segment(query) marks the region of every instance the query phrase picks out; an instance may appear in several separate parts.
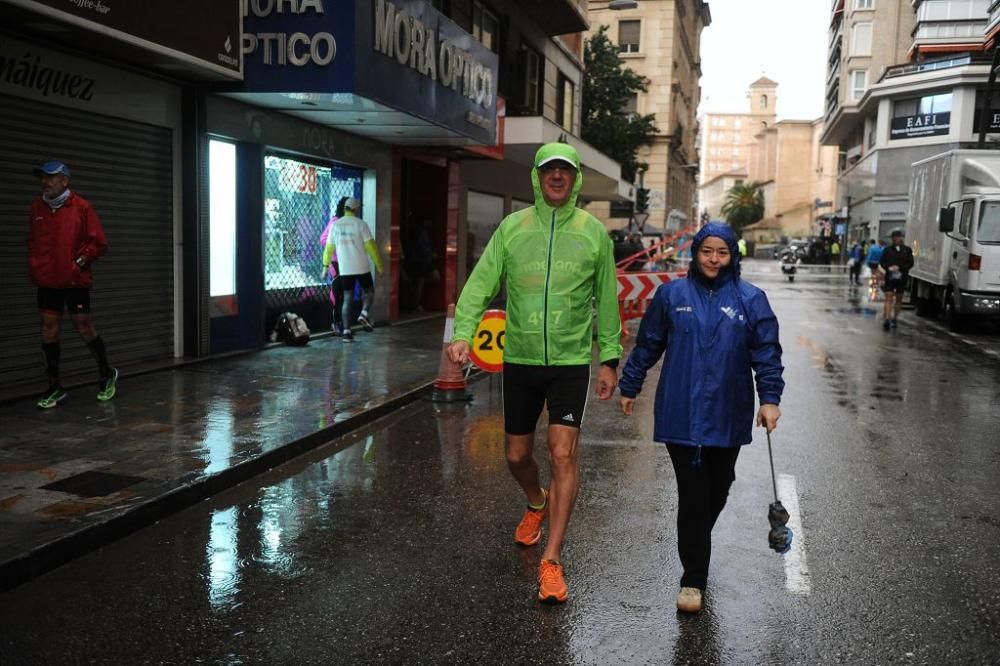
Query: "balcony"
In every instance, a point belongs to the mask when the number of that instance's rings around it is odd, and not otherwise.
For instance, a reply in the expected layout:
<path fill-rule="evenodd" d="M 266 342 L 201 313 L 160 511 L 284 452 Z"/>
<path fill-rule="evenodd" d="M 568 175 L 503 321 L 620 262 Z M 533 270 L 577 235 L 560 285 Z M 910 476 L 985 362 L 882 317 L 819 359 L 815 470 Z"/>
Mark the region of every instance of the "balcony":
<path fill-rule="evenodd" d="M 983 51 L 986 31 L 996 3 L 990 0 L 964 0 L 960 2 L 925 2 L 913 0 L 917 18 L 916 24 L 912 32 L 913 42 L 910 49 L 910 57 L 914 58 L 920 54 L 937 53 L 952 53 L 964 51 Z"/>
<path fill-rule="evenodd" d="M 877 82 L 881 82 L 887 79 L 926 72 L 962 67 L 970 65 L 989 65 L 991 61 L 990 56 L 982 54 L 965 54 L 960 56 L 939 59 L 910 64 L 905 64 L 888 67 Z"/>
<path fill-rule="evenodd" d="M 832 80 L 832 84 L 828 86 L 825 99 L 826 105 L 826 110 L 824 116 L 824 121 L 828 124 L 831 117 L 841 107 L 840 100 L 840 85 L 839 78 Z"/>
<path fill-rule="evenodd" d="M 840 65 L 842 58 L 842 52 L 841 43 L 837 42 L 833 48 L 829 51 L 828 58 L 828 69 L 832 69 Z"/>
<path fill-rule="evenodd" d="M 514 0 L 514 4 L 520 9 L 520 15 L 528 22 L 533 23 L 542 29 L 549 36 L 586 31 L 590 25 L 587 19 L 587 9 L 585 0 Z"/>
<path fill-rule="evenodd" d="M 838 61 L 832 62 L 828 70 L 826 81 L 827 88 L 829 88 L 834 80 L 839 80 L 841 69 L 841 65 L 840 60 L 836 60 Z"/>
<path fill-rule="evenodd" d="M 843 29 L 843 21 L 838 21 L 836 24 L 836 28 L 831 27 L 830 33 L 830 37 L 828 45 L 828 50 L 832 50 L 835 46 L 839 47 L 842 42 L 844 30 Z"/>
<path fill-rule="evenodd" d="M 993 39 L 1000 30 L 1000 0 L 993 0 L 988 9 L 989 13 L 987 26 L 985 32 L 987 40 Z"/>

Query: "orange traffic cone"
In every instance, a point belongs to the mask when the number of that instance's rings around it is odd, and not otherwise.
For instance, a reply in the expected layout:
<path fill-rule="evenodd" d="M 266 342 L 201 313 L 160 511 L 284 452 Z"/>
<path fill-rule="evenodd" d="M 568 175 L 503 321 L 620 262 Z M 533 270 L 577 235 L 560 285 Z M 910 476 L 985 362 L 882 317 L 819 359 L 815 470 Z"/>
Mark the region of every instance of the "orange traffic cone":
<path fill-rule="evenodd" d="M 438 378 L 434 381 L 430 400 L 440 402 L 455 402 L 472 400 L 467 390 L 466 381 L 460 364 L 451 361 L 446 351 L 452 339 L 454 325 L 455 305 L 451 303 L 448 307 Z"/>

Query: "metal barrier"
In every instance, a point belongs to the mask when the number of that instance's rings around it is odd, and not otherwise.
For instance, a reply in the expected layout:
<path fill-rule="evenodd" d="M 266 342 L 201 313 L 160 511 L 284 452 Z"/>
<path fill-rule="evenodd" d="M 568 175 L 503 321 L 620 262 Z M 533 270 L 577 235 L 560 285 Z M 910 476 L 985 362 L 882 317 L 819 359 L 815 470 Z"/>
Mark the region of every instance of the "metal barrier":
<path fill-rule="evenodd" d="M 697 225 L 690 225 L 667 236 L 660 241 L 616 262 L 616 269 L 624 270 L 633 263 L 637 261 L 648 262 L 659 262 L 672 261 L 674 256 L 682 252 L 690 247 L 693 235 L 697 230 Z M 677 241 L 685 237 L 689 237 L 678 246 L 674 245 Z"/>
<path fill-rule="evenodd" d="M 619 309 L 623 336 L 629 336 L 627 325 L 628 320 L 642 318 L 657 289 L 661 284 L 686 277 L 687 271 L 678 271 L 633 273 L 618 273 L 618 293 Z"/>

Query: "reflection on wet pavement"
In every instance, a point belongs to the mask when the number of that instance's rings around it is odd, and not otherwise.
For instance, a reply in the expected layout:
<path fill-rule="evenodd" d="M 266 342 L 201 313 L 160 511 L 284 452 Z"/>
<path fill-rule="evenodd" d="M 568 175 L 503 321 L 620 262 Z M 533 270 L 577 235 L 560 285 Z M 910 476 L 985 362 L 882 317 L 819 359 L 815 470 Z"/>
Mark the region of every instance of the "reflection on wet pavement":
<path fill-rule="evenodd" d="M 0 564 L 79 531 L 125 515 L 150 501 L 192 487 L 244 463 L 316 433 L 425 385 L 434 378 L 440 358 L 441 319 L 406 326 L 380 329 L 347 346 L 335 338 L 315 339 L 305 348 L 285 347 L 123 379 L 118 397 L 111 403 L 97 403 L 78 390 L 58 409 L 39 411 L 27 400 L 0 406 L 4 435 L 0 450 Z M 82 473 L 105 479 L 106 492 L 92 492 L 70 484 Z"/>
<path fill-rule="evenodd" d="M 539 548 L 517 548 L 511 538 L 524 501 L 505 467 L 499 393 L 487 380 L 474 383 L 475 401 L 470 406 L 416 403 L 261 476 L 0 596 L 0 620 L 7 656 L 42 664 L 70 656 L 77 661 L 210 663 L 749 664 L 990 663 L 1000 651 L 1000 505 L 995 478 L 1000 452 L 985 435 L 1000 428 L 998 364 L 910 318 L 896 334 L 885 335 L 875 322 L 837 312 L 844 290 L 766 287 L 781 322 L 788 387 L 774 441 L 777 472 L 794 476 L 800 494 L 799 517 L 810 547 L 810 595 L 788 594 L 782 557 L 768 550 L 766 512 L 772 490 L 764 434 L 742 452 L 728 505 L 716 525 L 706 611 L 690 618 L 673 609 L 679 576 L 674 527 L 676 501 L 672 468 L 663 446 L 650 442 L 652 391 L 642 393 L 631 420 L 618 415 L 615 401 L 590 400 L 580 447 L 582 487 L 563 554 L 572 599 L 563 607 L 540 606 L 534 599 Z M 858 318 L 858 333 L 845 333 L 842 316 Z M 544 475 L 546 451 L 539 445 L 535 451 Z"/>

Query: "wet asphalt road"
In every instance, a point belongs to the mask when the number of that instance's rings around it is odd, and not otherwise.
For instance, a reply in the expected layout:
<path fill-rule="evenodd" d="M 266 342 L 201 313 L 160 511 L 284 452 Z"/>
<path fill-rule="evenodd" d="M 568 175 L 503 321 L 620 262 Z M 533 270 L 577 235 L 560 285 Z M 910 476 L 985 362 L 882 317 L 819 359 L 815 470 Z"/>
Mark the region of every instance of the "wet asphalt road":
<path fill-rule="evenodd" d="M 582 488 L 563 555 L 572 599 L 562 607 L 541 607 L 534 600 L 539 547 L 520 549 L 511 542 L 522 501 L 504 466 L 498 382 L 479 381 L 473 406 L 455 411 L 420 402 L 326 447 L 0 596 L 0 662 L 6 664 L 116 663 L 331 664 L 369 663 L 590 664 L 998 664 L 1000 656 L 1000 335 L 990 330 L 959 338 L 906 312 L 897 331 L 884 334 L 868 294 L 828 282 L 762 281 L 781 320 L 787 388 L 774 444 L 782 498 L 800 524 L 792 554 L 781 557 L 766 548 L 771 484 L 763 432 L 741 454 L 729 504 L 717 524 L 706 610 L 696 616 L 679 616 L 673 606 L 679 572 L 675 551 L 673 474 L 664 447 L 651 443 L 651 383 L 630 420 L 617 415 L 615 403 L 590 402 L 581 453 Z"/>

